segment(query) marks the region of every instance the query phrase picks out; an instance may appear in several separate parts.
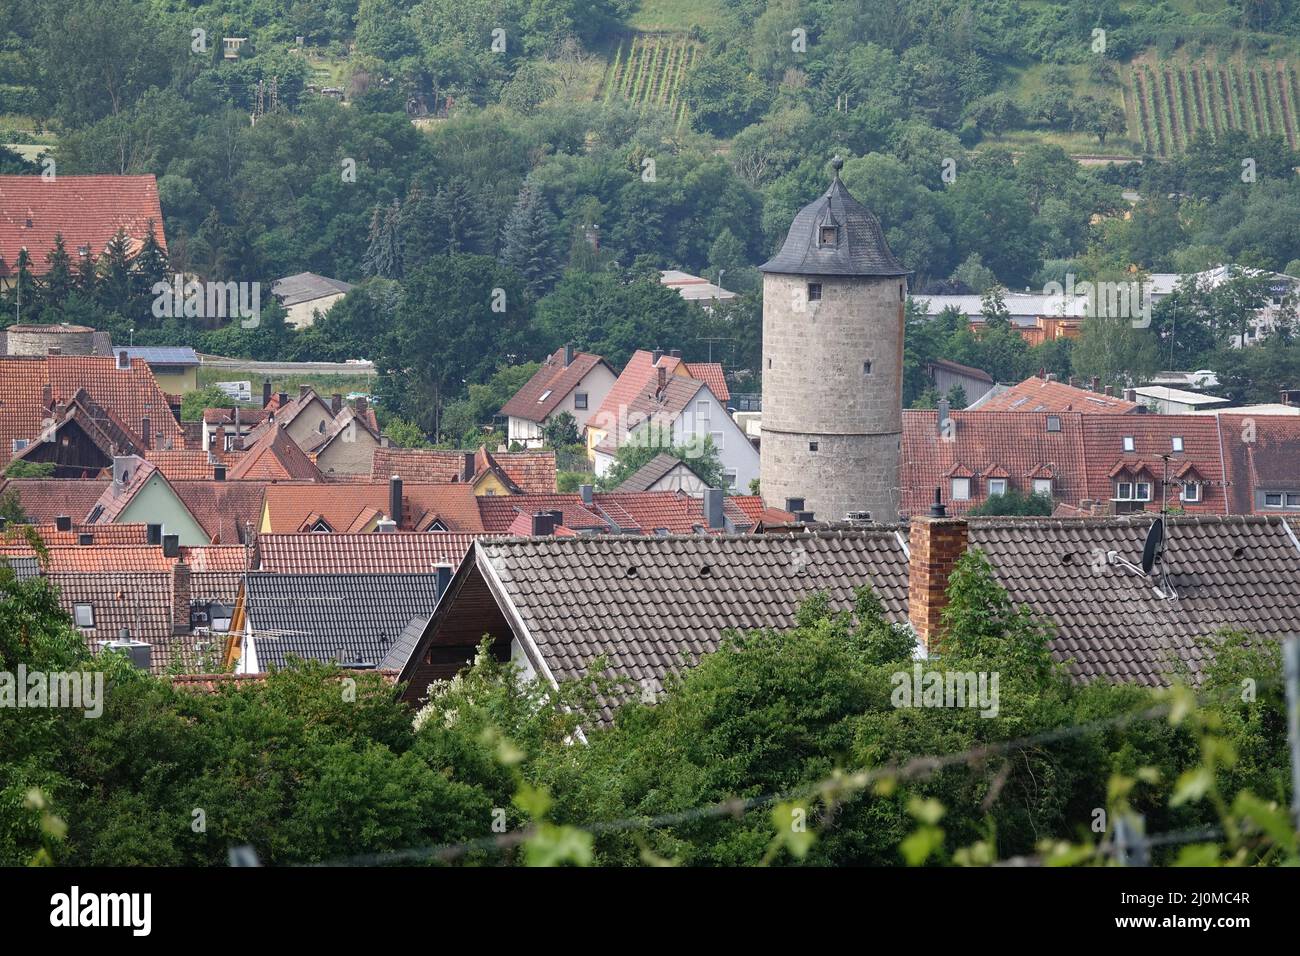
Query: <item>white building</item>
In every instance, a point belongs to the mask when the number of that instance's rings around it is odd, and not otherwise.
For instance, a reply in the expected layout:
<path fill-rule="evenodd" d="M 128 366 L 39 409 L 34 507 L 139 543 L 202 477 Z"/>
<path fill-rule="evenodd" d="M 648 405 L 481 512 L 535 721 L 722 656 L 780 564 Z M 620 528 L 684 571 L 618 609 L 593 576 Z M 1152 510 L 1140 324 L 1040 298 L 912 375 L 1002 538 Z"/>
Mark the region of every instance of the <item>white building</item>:
<path fill-rule="evenodd" d="M 307 328 L 314 324 L 317 316 L 324 314 L 353 287 L 345 282 L 307 272 L 275 280 L 272 284 L 271 292 L 287 310 L 286 324 L 298 329 Z"/>
<path fill-rule="evenodd" d="M 602 405 L 618 377 L 601 356 L 575 350 L 567 345 L 548 357 L 531 379 L 503 406 L 499 414 L 507 418 L 507 440 L 509 444 L 517 443 L 526 448 L 540 448 L 544 443 L 544 428 L 552 417 L 567 412 L 573 416 L 580 439 L 590 417 Z"/>

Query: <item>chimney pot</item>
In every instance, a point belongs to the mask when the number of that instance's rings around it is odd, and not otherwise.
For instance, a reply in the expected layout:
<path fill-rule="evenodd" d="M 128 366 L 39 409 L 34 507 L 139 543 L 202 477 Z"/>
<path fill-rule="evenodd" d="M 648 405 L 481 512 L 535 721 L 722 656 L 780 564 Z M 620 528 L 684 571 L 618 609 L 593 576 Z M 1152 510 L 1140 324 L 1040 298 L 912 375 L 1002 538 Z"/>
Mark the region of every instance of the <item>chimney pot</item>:
<path fill-rule="evenodd" d="M 1097 393 L 1100 389 L 1100 378 L 1097 376 L 1092 376 L 1090 382 L 1090 390 Z"/>
<path fill-rule="evenodd" d="M 279 405 L 282 407 L 287 404 L 288 400 L 288 394 L 285 392 L 278 392 Z"/>
<path fill-rule="evenodd" d="M 310 386 L 306 384 L 299 384 L 299 398 L 305 398 L 308 394 L 310 390 Z"/>
<path fill-rule="evenodd" d="M 669 356 L 680 359 L 682 355 L 681 349 L 673 349 L 669 351 Z"/>
<path fill-rule="evenodd" d="M 657 367 L 657 384 L 656 395 L 662 394 L 666 386 L 667 378 L 666 367 L 659 366 L 661 367 Z"/>
<path fill-rule="evenodd" d="M 658 365 L 664 354 L 663 350 L 659 349 L 655 349 L 652 353 L 652 364 L 656 366 Z"/>
<path fill-rule="evenodd" d="M 554 512 L 537 512 L 532 516 L 531 525 L 531 534 L 534 536 L 548 536 L 552 534 L 556 525 Z"/>
<path fill-rule="evenodd" d="M 570 366 L 574 359 L 574 348 L 572 344 L 566 344 L 564 348 L 564 364 L 566 368 Z"/>
<path fill-rule="evenodd" d="M 339 393 L 333 393 L 331 396 L 331 411 L 333 415 L 337 416 L 342 409 L 343 401 L 342 395 Z"/>
<path fill-rule="evenodd" d="M 272 383 L 268 380 L 263 382 L 262 395 L 262 404 L 264 408 L 269 405 L 272 399 Z"/>
<path fill-rule="evenodd" d="M 584 505 L 592 505 L 594 501 L 593 492 L 594 494 L 594 486 L 590 484 L 581 484 L 579 488 L 580 495 Z"/>
<path fill-rule="evenodd" d="M 1136 403 L 1137 401 L 1137 394 L 1135 388 L 1126 388 L 1124 391 L 1124 399 L 1129 402 Z"/>
<path fill-rule="evenodd" d="M 950 405 L 947 399 L 945 398 L 939 400 L 937 404 L 936 434 L 940 435 L 944 434 L 950 420 Z"/>

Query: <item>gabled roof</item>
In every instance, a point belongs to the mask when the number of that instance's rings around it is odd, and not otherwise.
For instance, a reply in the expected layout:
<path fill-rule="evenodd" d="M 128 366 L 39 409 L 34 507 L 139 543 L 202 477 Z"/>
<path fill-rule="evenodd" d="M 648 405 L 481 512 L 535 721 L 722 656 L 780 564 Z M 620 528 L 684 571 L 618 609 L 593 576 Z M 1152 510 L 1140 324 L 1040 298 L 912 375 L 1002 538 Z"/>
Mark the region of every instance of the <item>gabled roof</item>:
<path fill-rule="evenodd" d="M 1114 551 L 1129 562 L 1138 563 L 1153 516 L 1138 515 L 1116 519 L 1079 518 L 1073 519 L 975 518 L 969 524 L 970 545 L 984 550 L 1010 599 L 1055 622 L 1054 657 L 1074 661 L 1073 673 L 1083 679 L 1104 678 L 1148 684 L 1166 683 L 1170 667 L 1181 664 L 1198 674 L 1206 657 L 1194 638 L 1208 636 L 1227 626 L 1266 636 L 1293 634 L 1300 628 L 1300 551 L 1280 518 L 1207 516 L 1168 518 L 1164 561 L 1175 600 L 1159 595 L 1160 575 L 1151 579 L 1114 564 L 1098 565 L 1095 557 Z"/>
<path fill-rule="evenodd" d="M 392 532 L 388 533 L 334 534 L 264 534 L 259 536 L 260 570 L 282 574 L 327 573 L 353 574 L 366 572 L 383 573 L 430 573 L 440 564 L 458 565 L 479 535 L 458 533 Z"/>
<path fill-rule="evenodd" d="M 717 399 L 724 404 L 730 400 L 730 393 L 725 379 L 725 375 L 722 365 L 718 363 L 696 363 L 686 362 L 686 368 L 690 376 L 705 383 Z"/>
<path fill-rule="evenodd" d="M 62 234 L 66 249 L 75 266 L 82 246 L 88 247 L 90 256 L 98 258 L 120 227 L 128 236 L 130 254 L 134 255 L 147 235 L 152 221 L 157 241 L 165 250 L 166 243 L 155 175 L 128 176 L 104 175 L 78 176 L 61 174 L 56 177 L 0 175 L 0 256 L 5 261 L 0 277 L 14 273 L 19 249 L 27 247 L 33 275 L 42 276 L 49 270 L 46 254 L 54 248 L 56 234 Z"/>
<path fill-rule="evenodd" d="M 634 440 L 639 431 L 649 426 L 667 428 L 680 417 L 701 390 L 707 391 L 707 386 L 703 382 L 684 376 L 668 375 L 662 390 L 653 382 L 629 401 L 625 414 L 595 447 L 598 451 L 611 455 L 616 454 L 619 447 Z"/>
<path fill-rule="evenodd" d="M 543 422 L 597 365 L 608 365 L 601 356 L 585 352 L 575 352 L 571 365 L 564 365 L 565 349 L 561 348 L 547 358 L 530 379 L 500 410 L 501 415 L 536 422 Z"/>
<path fill-rule="evenodd" d="M 951 429 L 940 436 L 936 410 L 903 410 L 902 467 L 902 511 L 907 514 L 926 514 L 936 488 L 940 488 L 950 513 L 959 514 L 985 501 L 987 494 L 987 482 L 974 481 L 969 501 L 950 501 L 949 481 L 953 477 L 972 477 L 998 464 L 1014 478 L 1044 476 L 1044 468 L 1054 474 L 1054 497 L 1074 504 L 1087 497 L 1082 434 L 1078 413 L 1059 413 L 1061 431 L 1047 431 L 1045 413 L 964 411 L 950 411 Z"/>
<path fill-rule="evenodd" d="M 245 450 L 228 476 L 232 480 L 252 479 L 269 480 L 301 480 L 318 481 L 322 480 L 321 472 L 307 455 L 288 434 L 283 424 L 277 420 L 254 445 Z"/>
<path fill-rule="evenodd" d="M 660 357 L 656 366 L 652 352 L 638 349 L 631 356 L 603 401 L 590 420 L 590 424 L 605 431 L 612 431 L 620 418 L 620 410 L 625 408 L 657 378 L 657 368 L 663 368 L 667 376 L 672 377 L 683 363 L 681 358 L 664 353 Z"/>
<path fill-rule="evenodd" d="M 1141 406 L 1134 402 L 1079 388 L 1057 381 L 1032 376 L 979 404 L 978 411 L 1059 412 L 1069 411 L 1095 413 L 1129 414 L 1138 412 Z"/>
<path fill-rule="evenodd" d="M 610 536 L 484 540 L 476 543 L 473 558 L 462 563 L 446 599 L 434 614 L 402 672 L 412 697 L 422 697 L 437 671 L 425 663 L 431 647 L 448 654 L 459 645 L 472 657 L 471 634 L 518 638 L 534 669 L 561 681 L 578 678 L 594 658 L 607 654 L 611 671 L 659 692 L 667 675 L 680 673 L 718 645 L 729 630 L 792 626 L 799 603 L 816 592 L 826 592 L 834 608 L 850 607 L 857 588 L 870 584 L 879 592 L 891 620 L 906 621 L 907 561 L 892 530 L 842 534 L 834 532 L 795 539 L 777 536 L 731 536 L 652 537 Z M 497 607 L 490 616 L 456 600 L 464 580 L 473 576 L 485 582 Z M 516 634 L 500 634 L 502 616 L 516 622 Z M 608 721 L 615 701 L 606 701 L 603 716 Z M 459 628 L 455 617 L 469 615 Z"/>
<path fill-rule="evenodd" d="M 180 499 L 215 544 L 235 545 L 242 542 L 250 525 L 255 533 L 260 526 L 265 490 L 268 486 L 266 482 L 249 480 L 220 482 L 209 480 L 177 480 L 170 483 Z"/>
<path fill-rule="evenodd" d="M 594 493 L 592 504 L 585 504 L 579 494 L 491 496 L 477 498 L 485 529 L 491 534 L 522 534 L 529 525 L 519 521 L 540 512 L 560 511 L 563 517 L 562 526 L 566 531 L 624 533 L 643 535 L 670 534 L 722 533 L 723 529 L 707 529 L 702 499 L 680 491 L 653 491 L 631 492 Z M 724 500 L 724 515 L 737 531 L 750 531 L 761 521 L 792 520 L 788 513 L 766 508 L 758 496 L 726 496 Z"/>
<path fill-rule="evenodd" d="M 117 369 L 114 356 L 47 355 L 43 356 L 0 356 L 0 457 L 8 458 L 14 439 L 34 440 L 52 419 L 52 407 L 69 404 L 82 388 L 93 403 L 138 437 L 146 417 L 150 420 L 151 446 L 184 448 L 184 433 L 172 412 L 167 397 L 159 387 L 148 365 L 140 359 L 131 360 L 129 369 Z M 45 405 L 45 390 L 48 385 L 50 406 Z"/>
<path fill-rule="evenodd" d="M 78 389 L 67 405 L 60 403 L 50 410 L 44 428 L 36 440 L 14 453 L 13 460 L 55 464 L 54 477 L 65 478 L 94 477 L 117 455 L 141 455 L 145 450 L 144 438 L 137 433 L 142 429 L 142 423 L 134 432 L 110 412 L 93 401 L 85 389 Z M 64 454 L 70 433 L 78 430 L 100 454 L 100 460 L 95 460 L 74 437 L 70 446 L 77 451 Z"/>
<path fill-rule="evenodd" d="M 849 607 L 855 588 L 870 584 L 882 599 L 887 617 L 897 624 L 906 621 L 909 578 L 907 528 L 880 527 L 742 536 L 643 537 L 617 536 L 480 540 L 460 568 L 402 671 L 409 700 L 424 696 L 429 681 L 451 676 L 486 635 L 496 649 L 516 639 L 536 672 L 552 680 L 578 679 L 596 656 L 608 657 L 611 672 L 658 693 L 667 674 L 678 673 L 714 649 L 728 631 L 792 627 L 795 610 L 810 593 L 826 591 L 834 608 Z M 1053 624 L 1052 652 L 1079 680 L 1108 679 L 1161 685 L 1180 667 L 1197 680 L 1207 653 L 1197 642 L 1228 626 L 1273 639 L 1300 631 L 1300 546 L 1280 517 L 1210 516 L 1169 518 L 1164 563 L 1153 577 L 1095 557 L 1113 552 L 1126 562 L 1138 562 L 1153 516 L 1136 515 L 1120 518 L 1049 519 L 980 518 L 969 521 L 969 545 L 984 552 L 1014 605 L 1024 605 Z M 608 721 L 615 701 L 606 701 L 603 716 Z"/>
<path fill-rule="evenodd" d="M 272 284 L 271 292 L 287 307 L 306 302 L 310 302 L 324 297 L 347 293 L 354 287 L 343 281 L 308 272 L 304 272 L 275 280 Z"/>
<path fill-rule="evenodd" d="M 389 507 L 389 481 L 375 482 L 320 483 L 314 484 L 297 482 L 266 485 L 265 499 L 271 532 L 282 533 L 298 532 L 309 514 L 315 513 L 323 517 L 334 530 L 340 532 L 350 529 L 362 513 L 387 515 Z M 481 533 L 484 529 L 472 487 L 464 483 L 432 484 L 404 482 L 402 529 L 419 529 L 437 519 L 450 531 Z"/>
<path fill-rule="evenodd" d="M 316 456 L 320 455 L 337 440 L 354 441 L 357 429 L 361 429 L 370 434 L 377 444 L 380 440 L 380 433 L 371 423 L 370 416 L 359 414 L 351 407 L 344 407 L 328 426 L 324 432 L 312 437 L 306 444 L 304 450 Z"/>
<path fill-rule="evenodd" d="M 69 516 L 75 523 L 83 520 L 111 482 L 106 479 L 52 479 L 0 479 L 0 492 L 16 491 L 24 512 L 34 524 L 53 526 L 57 516 Z"/>
<path fill-rule="evenodd" d="M 258 670 L 284 666 L 292 656 L 313 660 L 379 664 L 413 618 L 430 614 L 437 603 L 437 574 L 272 574 L 250 573 L 244 601 L 253 630 Z"/>
<path fill-rule="evenodd" d="M 89 524 L 113 524 L 140 491 L 141 492 L 155 478 L 170 488 L 170 484 L 157 468 L 147 460 L 132 458 L 123 471 L 124 481 L 111 480 L 88 514 L 86 519 Z"/>
<path fill-rule="evenodd" d="M 840 162 L 837 158 L 833 178 L 829 188 L 821 197 L 804 207 L 795 217 L 779 252 L 759 268 L 764 272 L 803 275 L 901 277 L 910 273 L 891 253 L 878 219 L 850 194 L 839 177 Z M 836 228 L 834 241 L 827 243 L 820 242 L 822 227 Z"/>
<path fill-rule="evenodd" d="M 648 490 L 674 470 L 680 468 L 690 471 L 689 466 L 682 459 L 661 451 L 621 483 L 618 487 L 619 491 L 632 492 Z"/>
<path fill-rule="evenodd" d="M 1250 513 L 1255 510 L 1254 491 L 1300 491 L 1300 416 L 1238 416 L 1225 414 L 1217 417 L 1224 453 L 1224 466 L 1227 473 L 1229 499 L 1233 513 Z"/>
<path fill-rule="evenodd" d="M 1170 501 L 1188 511 L 1223 514 L 1227 512 L 1218 421 L 1215 417 L 1183 415 L 1133 415 L 1091 414 L 1080 416 L 1087 488 L 1086 499 L 1107 500 L 1114 496 L 1113 478 L 1124 470 L 1135 476 L 1144 470 L 1153 480 L 1161 481 L 1165 473 L 1164 456 L 1169 456 L 1168 473 L 1172 482 L 1177 472 L 1188 462 L 1194 463 L 1206 487 L 1202 489 L 1200 502 L 1182 504 L 1171 491 Z M 1174 437 L 1182 438 L 1183 451 L 1173 451 Z M 1133 438 L 1133 451 L 1127 451 L 1123 445 L 1126 437 Z"/>
<path fill-rule="evenodd" d="M 145 454 L 146 459 L 170 480 L 209 480 L 214 478 L 216 468 L 220 466 L 227 468 L 227 478 L 234 465 L 243 457 L 244 452 L 217 451 L 215 443 L 209 452 L 199 447 L 179 449 L 150 449 Z"/>
<path fill-rule="evenodd" d="M 507 496 L 482 496 L 476 499 L 484 531 L 496 534 L 505 534 L 519 515 L 532 515 L 539 512 L 557 510 L 563 513 L 563 526 L 573 530 L 607 530 L 608 520 L 595 510 L 584 505 L 581 496 L 577 494 L 527 494 Z"/>

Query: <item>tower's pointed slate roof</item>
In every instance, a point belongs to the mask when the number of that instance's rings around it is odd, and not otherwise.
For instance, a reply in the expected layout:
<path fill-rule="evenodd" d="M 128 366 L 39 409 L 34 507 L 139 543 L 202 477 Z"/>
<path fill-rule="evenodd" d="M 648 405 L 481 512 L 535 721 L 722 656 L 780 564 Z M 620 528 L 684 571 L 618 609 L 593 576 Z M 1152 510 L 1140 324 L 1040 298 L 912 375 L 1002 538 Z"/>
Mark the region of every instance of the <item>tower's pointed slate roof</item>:
<path fill-rule="evenodd" d="M 891 253 L 877 218 L 850 194 L 839 177 L 842 161 L 837 157 L 833 164 L 835 172 L 831 185 L 822 196 L 802 209 L 795 217 L 782 247 L 774 257 L 760 267 L 763 272 L 805 275 L 892 277 L 911 274 Z M 835 227 L 835 242 L 820 243 L 822 227 Z"/>

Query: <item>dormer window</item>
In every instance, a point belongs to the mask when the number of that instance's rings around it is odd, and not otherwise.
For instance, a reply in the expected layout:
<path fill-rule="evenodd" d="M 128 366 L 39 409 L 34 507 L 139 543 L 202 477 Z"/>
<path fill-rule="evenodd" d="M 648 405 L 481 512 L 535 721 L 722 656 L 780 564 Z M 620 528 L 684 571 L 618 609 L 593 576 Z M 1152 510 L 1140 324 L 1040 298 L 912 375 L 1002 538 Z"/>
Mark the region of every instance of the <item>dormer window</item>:
<path fill-rule="evenodd" d="M 819 244 L 825 246 L 829 245 L 832 246 L 837 244 L 838 240 L 838 227 L 834 225 L 822 225 L 819 231 Z"/>

